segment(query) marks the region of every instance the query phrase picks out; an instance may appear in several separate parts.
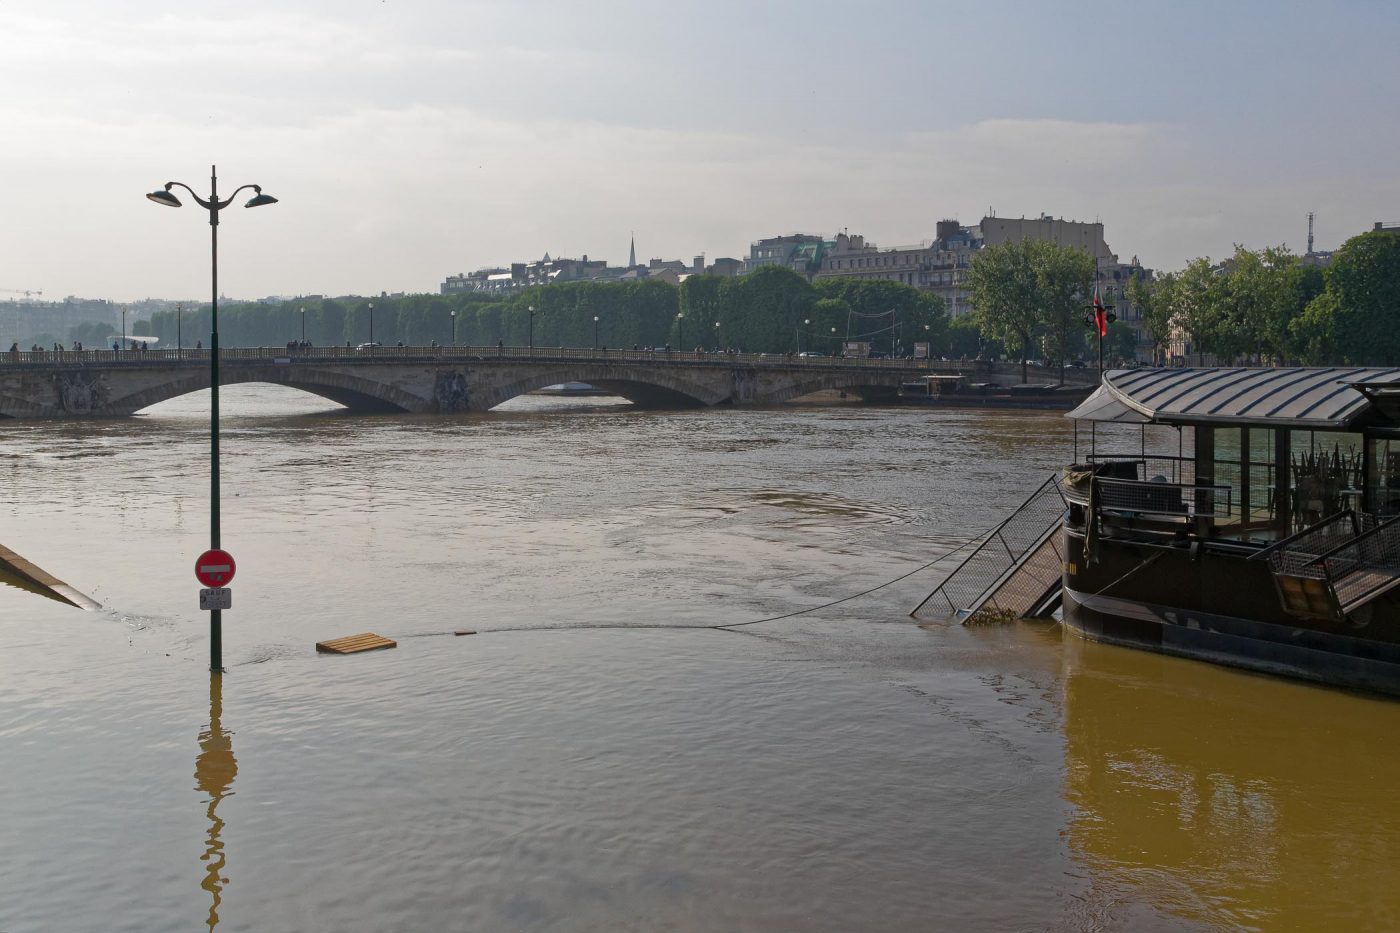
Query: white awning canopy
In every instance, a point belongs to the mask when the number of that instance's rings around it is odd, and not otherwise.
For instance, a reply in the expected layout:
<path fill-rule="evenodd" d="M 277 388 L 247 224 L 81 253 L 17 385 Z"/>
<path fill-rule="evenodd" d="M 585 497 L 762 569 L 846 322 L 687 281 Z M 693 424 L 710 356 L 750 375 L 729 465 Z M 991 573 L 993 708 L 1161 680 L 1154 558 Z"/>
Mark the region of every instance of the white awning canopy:
<path fill-rule="evenodd" d="M 1322 430 L 1344 430 L 1373 411 L 1373 401 L 1354 386 L 1400 385 L 1400 368 L 1272 368 L 1152 369 L 1116 370 L 1105 373 L 1101 387 L 1067 416 L 1079 420 L 1131 423 L 1247 425 Z"/>

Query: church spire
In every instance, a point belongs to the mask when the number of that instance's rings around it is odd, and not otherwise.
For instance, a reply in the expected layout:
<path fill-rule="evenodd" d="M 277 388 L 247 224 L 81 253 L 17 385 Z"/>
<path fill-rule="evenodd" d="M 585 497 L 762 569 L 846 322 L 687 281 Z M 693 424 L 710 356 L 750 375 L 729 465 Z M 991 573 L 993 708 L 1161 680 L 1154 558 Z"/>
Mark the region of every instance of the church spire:
<path fill-rule="evenodd" d="M 629 253 L 628 269 L 636 267 L 635 238 L 635 234 L 633 233 L 632 235 Z"/>

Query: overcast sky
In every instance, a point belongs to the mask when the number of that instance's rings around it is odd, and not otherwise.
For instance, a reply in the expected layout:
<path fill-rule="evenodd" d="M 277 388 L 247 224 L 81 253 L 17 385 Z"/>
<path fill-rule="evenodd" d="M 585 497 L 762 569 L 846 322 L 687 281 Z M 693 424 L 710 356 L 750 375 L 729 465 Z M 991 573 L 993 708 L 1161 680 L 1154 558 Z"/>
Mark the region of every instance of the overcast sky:
<path fill-rule="evenodd" d="M 940 217 L 975 224 L 985 212 L 1102 221 L 1119 256 L 1168 270 L 1197 255 L 1223 256 L 1237 243 L 1305 248 L 1306 211 L 1317 211 L 1318 248 L 1332 248 L 1377 220 L 1400 221 L 1399 5 L 1391 2 L 901 2 L 498 2 L 359 0 L 46 2 L 0 4 L 5 211 L 0 216 L 0 289 L 43 289 L 45 297 L 199 297 L 209 294 L 208 216 L 189 201 L 179 213 L 147 202 L 143 193 L 177 179 L 207 195 L 210 164 L 218 163 L 221 193 L 255 181 L 282 203 L 255 211 L 225 210 L 220 227 L 220 291 L 235 296 L 435 291 L 446 275 L 549 253 L 623 261 L 634 230 L 639 259 L 744 256 L 751 239 L 788 232 L 860 232 L 884 247 L 927 240 Z"/>

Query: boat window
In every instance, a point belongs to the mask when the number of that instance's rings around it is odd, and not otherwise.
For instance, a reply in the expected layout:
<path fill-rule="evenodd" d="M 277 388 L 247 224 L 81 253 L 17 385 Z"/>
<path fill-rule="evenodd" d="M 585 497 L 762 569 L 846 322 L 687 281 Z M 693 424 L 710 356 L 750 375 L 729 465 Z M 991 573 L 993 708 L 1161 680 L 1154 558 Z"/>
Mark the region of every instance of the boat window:
<path fill-rule="evenodd" d="M 1363 439 L 1360 434 L 1335 432 L 1300 432 L 1294 432 L 1291 445 L 1291 520 L 1295 529 L 1301 529 L 1348 508 L 1360 511 L 1365 460 Z"/>
<path fill-rule="evenodd" d="M 1215 485 L 1227 487 L 1231 490 L 1228 513 L 1217 502 L 1216 528 L 1222 535 L 1234 535 L 1241 523 L 1242 502 L 1241 497 L 1242 429 L 1237 427 L 1219 427 L 1214 430 L 1214 450 L 1212 476 Z"/>
<path fill-rule="evenodd" d="M 1368 474 L 1370 483 L 1366 498 L 1368 509 L 1382 516 L 1400 515 L 1400 441 L 1389 438 L 1368 438 L 1366 443 L 1370 460 Z"/>
<path fill-rule="evenodd" d="M 1214 525 L 1221 536 L 1254 541 L 1274 540 L 1290 533 L 1294 498 L 1280 487 L 1277 458 L 1278 435 L 1275 429 L 1255 427 L 1216 428 L 1214 435 L 1213 480 L 1216 485 L 1229 487 L 1229 509 L 1224 515 L 1218 514 Z M 1284 463 L 1285 480 L 1289 466 Z"/>

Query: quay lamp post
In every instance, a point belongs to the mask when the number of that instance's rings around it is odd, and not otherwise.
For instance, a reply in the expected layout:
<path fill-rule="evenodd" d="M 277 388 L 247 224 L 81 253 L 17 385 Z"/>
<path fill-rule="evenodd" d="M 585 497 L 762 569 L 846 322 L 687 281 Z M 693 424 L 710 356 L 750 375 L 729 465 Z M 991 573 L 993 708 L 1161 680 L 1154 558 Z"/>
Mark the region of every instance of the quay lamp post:
<path fill-rule="evenodd" d="M 177 303 L 177 358 L 181 357 L 183 348 L 182 341 L 182 313 L 183 307 L 182 303 Z"/>
<path fill-rule="evenodd" d="M 457 344 L 456 327 L 457 311 L 454 309 L 450 311 L 452 335 L 452 345 L 454 348 Z"/>
<path fill-rule="evenodd" d="M 532 305 L 528 305 L 528 339 L 529 355 L 533 358 L 533 319 L 537 309 Z"/>
<path fill-rule="evenodd" d="M 716 350 L 720 350 L 719 342 L 720 344 L 720 329 L 721 325 L 719 321 L 713 323 L 715 328 Z"/>
<path fill-rule="evenodd" d="M 126 310 L 124 307 L 121 312 L 122 316 L 122 324 L 120 348 L 124 350 L 127 346 L 126 333 Z"/>
<path fill-rule="evenodd" d="M 300 308 L 301 328 L 301 341 L 304 345 L 306 340 L 305 321 L 305 316 L 306 310 L 304 306 Z"/>
<path fill-rule="evenodd" d="M 218 198 L 216 167 L 211 166 L 210 196 L 206 199 L 201 197 L 189 186 L 180 182 L 169 182 L 162 188 L 147 194 L 148 199 L 160 205 L 177 208 L 183 205 L 170 190 L 175 187 L 184 188 L 197 204 L 208 211 L 211 230 L 211 297 L 210 391 L 211 395 L 210 439 L 211 460 L 210 547 L 215 550 L 221 547 L 219 448 L 219 351 L 217 321 L 218 289 L 218 264 L 217 241 L 218 213 L 232 204 L 235 196 L 245 189 L 253 190 L 255 195 L 245 203 L 245 209 L 277 203 L 277 198 L 263 194 L 259 185 L 244 185 L 234 190 L 227 199 Z M 210 671 L 217 673 L 222 672 L 221 610 L 215 609 L 210 612 Z"/>
<path fill-rule="evenodd" d="M 374 349 L 373 316 L 374 304 L 371 300 L 368 304 L 369 330 L 369 351 L 372 353 Z"/>
<path fill-rule="evenodd" d="M 594 315 L 592 319 L 594 324 L 594 335 L 593 348 L 597 350 L 599 343 L 599 338 L 598 334 L 599 328 L 599 315 Z"/>
<path fill-rule="evenodd" d="M 679 352 L 684 352 L 683 324 L 684 316 L 684 312 L 678 312 L 676 316 L 678 331 L 678 344 L 677 348 Z"/>
<path fill-rule="evenodd" d="M 810 319 L 803 319 L 803 328 L 798 333 L 798 353 L 801 354 L 802 350 L 802 335 L 803 331 L 809 329 L 811 324 Z"/>

